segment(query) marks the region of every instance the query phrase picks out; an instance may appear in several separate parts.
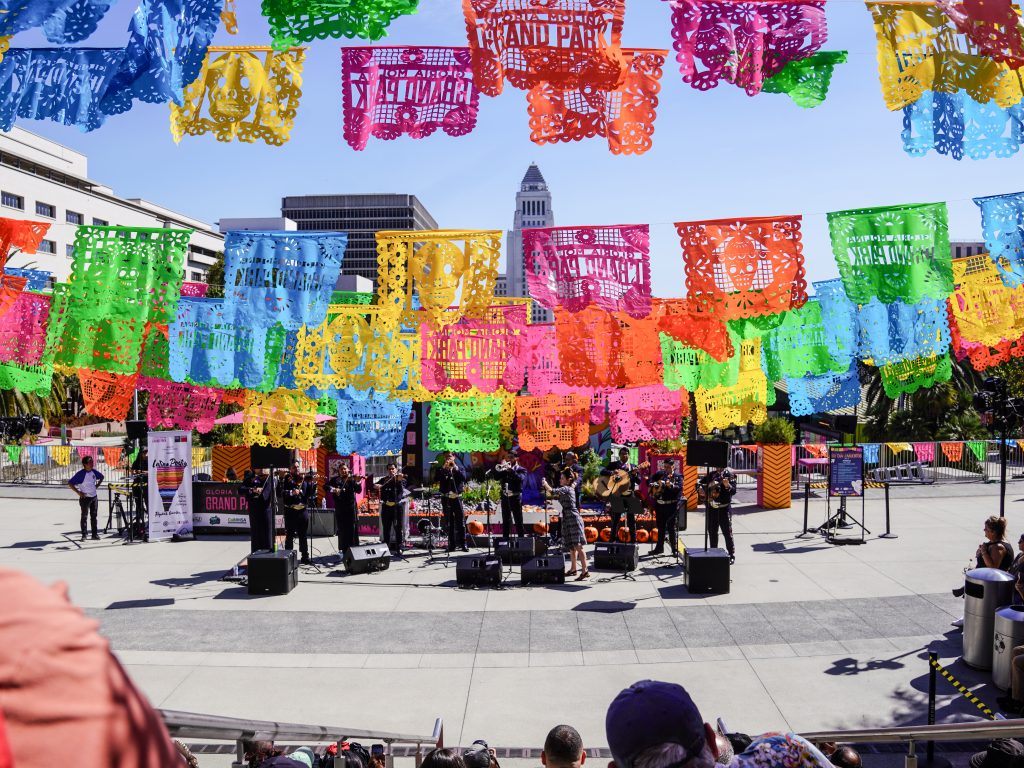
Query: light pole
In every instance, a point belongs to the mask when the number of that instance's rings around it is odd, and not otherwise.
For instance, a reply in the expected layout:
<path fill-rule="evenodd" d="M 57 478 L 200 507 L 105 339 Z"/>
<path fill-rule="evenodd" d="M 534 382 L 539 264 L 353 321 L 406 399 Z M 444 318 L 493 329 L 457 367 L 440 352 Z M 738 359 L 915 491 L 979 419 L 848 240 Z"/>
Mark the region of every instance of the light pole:
<path fill-rule="evenodd" d="M 998 430 L 999 440 L 1000 472 L 1000 490 L 999 517 L 1005 517 L 1005 504 L 1007 465 L 1007 456 L 1006 443 L 1009 430 L 1019 422 L 1020 415 L 1024 410 L 1024 399 L 1009 397 L 1006 381 L 1001 377 L 994 376 L 985 379 L 980 390 L 975 393 L 972 399 L 972 404 L 982 417 L 983 423 L 987 424 L 995 434 Z"/>

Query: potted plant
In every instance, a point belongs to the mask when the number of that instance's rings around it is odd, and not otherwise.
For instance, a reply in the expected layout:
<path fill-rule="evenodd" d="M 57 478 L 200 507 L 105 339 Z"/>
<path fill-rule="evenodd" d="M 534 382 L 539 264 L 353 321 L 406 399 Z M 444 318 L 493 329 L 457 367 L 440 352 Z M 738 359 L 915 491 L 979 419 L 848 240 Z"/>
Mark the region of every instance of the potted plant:
<path fill-rule="evenodd" d="M 760 447 L 760 469 L 757 486 L 757 504 L 764 509 L 778 509 L 791 507 L 791 489 L 793 460 L 791 447 L 795 439 L 795 429 L 791 422 L 784 418 L 772 417 L 756 427 L 753 434 L 754 440 Z"/>

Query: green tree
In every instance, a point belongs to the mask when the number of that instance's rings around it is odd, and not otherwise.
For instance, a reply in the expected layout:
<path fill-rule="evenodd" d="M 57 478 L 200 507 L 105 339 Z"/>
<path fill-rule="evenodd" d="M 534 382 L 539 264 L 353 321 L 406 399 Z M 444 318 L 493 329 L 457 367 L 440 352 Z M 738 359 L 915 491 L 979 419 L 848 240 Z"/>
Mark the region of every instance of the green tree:
<path fill-rule="evenodd" d="M 217 252 L 214 263 L 209 267 L 206 274 L 208 286 L 207 296 L 211 298 L 224 298 L 225 279 L 224 262 L 224 256 L 223 252 Z"/>

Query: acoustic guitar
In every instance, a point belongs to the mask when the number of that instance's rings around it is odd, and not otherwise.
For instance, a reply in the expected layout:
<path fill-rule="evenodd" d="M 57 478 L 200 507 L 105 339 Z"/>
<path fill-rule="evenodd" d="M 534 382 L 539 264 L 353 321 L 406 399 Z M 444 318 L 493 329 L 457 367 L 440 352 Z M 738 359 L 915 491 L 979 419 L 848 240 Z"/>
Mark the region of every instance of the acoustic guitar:
<path fill-rule="evenodd" d="M 632 486 L 630 475 L 626 470 L 619 469 L 608 475 L 599 476 L 595 482 L 594 492 L 599 498 L 606 499 L 613 497 L 618 497 L 634 490 Z M 637 466 L 638 470 L 649 469 L 651 463 L 645 462 Z"/>

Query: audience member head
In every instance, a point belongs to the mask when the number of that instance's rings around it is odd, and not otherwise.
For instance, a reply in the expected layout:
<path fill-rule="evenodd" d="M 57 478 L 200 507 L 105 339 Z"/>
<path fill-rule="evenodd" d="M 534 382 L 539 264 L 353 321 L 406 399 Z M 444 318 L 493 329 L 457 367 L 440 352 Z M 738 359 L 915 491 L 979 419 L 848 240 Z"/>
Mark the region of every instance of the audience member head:
<path fill-rule="evenodd" d="M 466 768 L 466 764 L 461 755 L 455 750 L 448 748 L 442 748 L 433 750 L 426 755 L 421 765 L 421 768 Z"/>
<path fill-rule="evenodd" d="M 82 464 L 83 468 L 87 471 L 93 469 L 93 458 L 90 456 L 84 456 L 82 459 Z"/>
<path fill-rule="evenodd" d="M 1009 738 L 998 738 L 992 740 L 983 751 L 973 754 L 969 760 L 969 768 L 1013 768 L 1021 763 L 1024 758 L 1024 745 L 1015 739 Z"/>
<path fill-rule="evenodd" d="M 583 748 L 581 736 L 575 728 L 569 725 L 561 724 L 551 729 L 546 738 L 541 756 L 541 762 L 547 768 L 579 768 L 586 761 L 586 754 Z"/>
<path fill-rule="evenodd" d="M 1005 538 L 1006 522 L 1005 517 L 991 516 L 985 521 L 985 531 L 992 533 L 992 541 L 1001 541 Z"/>
<path fill-rule="evenodd" d="M 271 758 L 281 755 L 283 751 L 276 748 L 272 741 L 258 740 L 254 741 L 250 740 L 243 740 L 243 751 L 249 768 L 258 768 L 262 763 Z"/>
<path fill-rule="evenodd" d="M 488 743 L 483 740 L 476 740 L 470 747 L 463 751 L 462 758 L 467 768 L 489 768 L 491 764 L 491 754 Z"/>
<path fill-rule="evenodd" d="M 861 768 L 862 764 L 860 754 L 850 745 L 843 744 L 837 746 L 833 754 L 829 756 L 829 761 L 837 768 Z"/>
<path fill-rule="evenodd" d="M 297 763 L 300 763 L 308 768 L 314 768 L 318 763 L 317 757 L 310 747 L 300 747 L 291 753 L 288 757 Z"/>
<path fill-rule="evenodd" d="M 636 683 L 620 692 L 609 707 L 606 716 L 606 736 L 613 761 L 608 768 L 709 768 L 715 764 L 718 749 L 711 726 L 704 723 L 696 706 L 684 688 L 676 684 L 647 680 Z"/>
<path fill-rule="evenodd" d="M 578 463 L 578 455 L 574 452 L 570 451 L 565 454 L 563 464 L 570 466 L 574 465 Z"/>

